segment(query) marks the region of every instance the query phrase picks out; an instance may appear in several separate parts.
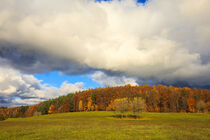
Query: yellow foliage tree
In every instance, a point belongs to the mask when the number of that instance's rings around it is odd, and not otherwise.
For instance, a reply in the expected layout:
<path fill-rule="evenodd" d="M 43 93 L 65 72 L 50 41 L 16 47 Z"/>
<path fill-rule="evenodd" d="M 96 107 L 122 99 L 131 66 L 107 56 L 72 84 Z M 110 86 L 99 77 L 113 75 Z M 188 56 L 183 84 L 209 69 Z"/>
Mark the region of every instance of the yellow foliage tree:
<path fill-rule="evenodd" d="M 56 107 L 56 105 L 52 104 L 51 104 L 48 111 L 48 114 L 52 114 L 55 113 Z"/>
<path fill-rule="evenodd" d="M 92 100 L 90 96 L 88 99 L 88 102 L 87 107 L 88 111 L 91 111 Z"/>
<path fill-rule="evenodd" d="M 114 102 L 114 107 L 115 111 L 122 113 L 130 111 L 129 110 L 130 106 L 128 98 L 122 98 L 118 99 L 115 99 Z"/>
<path fill-rule="evenodd" d="M 84 110 L 83 107 L 83 103 L 81 99 L 79 102 L 79 111 L 83 111 Z"/>

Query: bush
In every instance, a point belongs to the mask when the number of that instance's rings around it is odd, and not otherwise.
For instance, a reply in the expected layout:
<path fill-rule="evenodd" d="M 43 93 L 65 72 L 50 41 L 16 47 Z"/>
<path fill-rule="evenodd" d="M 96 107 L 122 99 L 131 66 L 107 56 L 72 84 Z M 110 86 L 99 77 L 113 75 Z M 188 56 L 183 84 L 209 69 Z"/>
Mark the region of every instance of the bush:
<path fill-rule="evenodd" d="M 118 114 L 114 115 L 111 117 L 122 118 L 128 117 L 126 115 L 122 114 Z"/>
<path fill-rule="evenodd" d="M 134 118 L 136 119 L 140 118 L 140 115 L 132 114 L 127 115 L 128 118 Z"/>

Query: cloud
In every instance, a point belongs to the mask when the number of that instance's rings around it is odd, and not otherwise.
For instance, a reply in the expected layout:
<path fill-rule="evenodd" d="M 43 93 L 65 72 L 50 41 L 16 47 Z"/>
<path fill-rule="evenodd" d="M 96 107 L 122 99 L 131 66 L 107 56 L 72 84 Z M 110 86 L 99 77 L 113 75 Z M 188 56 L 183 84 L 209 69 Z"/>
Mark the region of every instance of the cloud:
<path fill-rule="evenodd" d="M 79 0 L 75 1 L 63 0 L 39 0 L 35 1 L 29 0 L 21 0 L 17 2 L 16 0 L 1 0 L 0 5 L 0 44 L 7 44 L 0 47 L 0 56 L 13 65 L 18 60 L 21 67 L 14 65 L 14 67 L 26 72 L 37 72 L 57 70 L 72 74 L 89 73 L 96 70 L 109 71 L 122 73 L 126 76 L 136 77 L 139 79 L 153 80 L 159 82 L 175 83 L 178 81 L 183 81 L 187 82 L 191 85 L 205 85 L 210 83 L 210 46 L 210 16 L 208 0 L 150 0 L 144 5 L 138 4 L 133 0 L 129 0 L 102 2 L 98 3 L 93 0 Z M 2 50 L 4 47 L 11 51 Z M 11 86 L 10 91 L 14 90 Z"/>
<path fill-rule="evenodd" d="M 104 73 L 100 71 L 99 71 L 95 72 L 95 73 L 91 75 L 92 80 L 104 86 L 121 86 L 125 85 L 130 84 L 133 86 L 138 85 L 137 80 L 138 79 L 124 76 L 119 77 L 121 76 L 111 76 L 107 75 Z"/>
<path fill-rule="evenodd" d="M 29 105 L 34 104 L 47 99 L 54 98 L 69 93 L 73 93 L 76 91 L 85 89 L 84 88 L 84 83 L 80 82 L 74 83 L 74 84 L 66 82 L 66 81 L 62 83 L 62 84 L 59 88 L 55 87 L 45 84 L 41 84 L 41 81 L 37 79 L 32 75 L 28 74 L 24 74 L 18 71 L 8 67 L 3 67 L 5 68 L 0 68 L 0 106 L 4 106 L 4 105 L 8 106 L 25 105 Z"/>
<path fill-rule="evenodd" d="M 26 99 L 17 98 L 13 99 L 10 103 L 9 102 L 10 106 L 16 106 L 29 105 L 33 105 L 45 100 L 37 98 L 32 99 L 34 98 Z"/>
<path fill-rule="evenodd" d="M 0 42 L 0 57 L 4 59 L 0 59 L 0 64 L 7 65 L 9 65 L 16 69 L 20 70 L 25 73 L 29 73 L 31 74 L 35 73 L 39 73 L 51 71 L 62 71 L 63 73 L 70 74 L 84 74 L 93 71 L 93 68 L 91 68 L 85 65 L 81 65 L 76 63 L 72 61 L 54 57 L 41 52 L 35 51 L 28 51 L 11 44 L 3 42 Z"/>

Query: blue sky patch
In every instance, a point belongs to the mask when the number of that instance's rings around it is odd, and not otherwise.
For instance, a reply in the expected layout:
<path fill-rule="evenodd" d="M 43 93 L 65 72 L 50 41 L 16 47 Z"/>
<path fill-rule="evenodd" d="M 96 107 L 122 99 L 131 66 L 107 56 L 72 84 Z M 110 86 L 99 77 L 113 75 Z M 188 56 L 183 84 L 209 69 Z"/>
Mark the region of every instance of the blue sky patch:
<path fill-rule="evenodd" d="M 68 75 L 58 72 L 50 72 L 48 73 L 38 74 L 34 74 L 34 75 L 37 79 L 42 80 L 42 84 L 46 84 L 45 83 L 55 87 L 60 87 L 63 82 L 66 81 L 69 83 L 83 82 L 84 84 L 84 88 L 88 89 L 89 88 L 94 88 L 102 86 L 100 84 L 93 81 L 89 75 Z"/>

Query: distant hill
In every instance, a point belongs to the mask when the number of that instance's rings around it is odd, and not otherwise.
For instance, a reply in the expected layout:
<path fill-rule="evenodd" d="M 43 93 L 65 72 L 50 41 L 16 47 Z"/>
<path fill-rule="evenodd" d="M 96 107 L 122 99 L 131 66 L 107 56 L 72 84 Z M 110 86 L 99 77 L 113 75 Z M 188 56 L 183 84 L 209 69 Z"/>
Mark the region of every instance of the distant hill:
<path fill-rule="evenodd" d="M 6 108 L 0 108 L 0 119 L 5 119 L 11 117 L 25 117 L 48 114 L 67 112 L 90 111 L 110 111 L 114 110 L 113 105 L 115 99 L 124 98 L 128 98 L 141 97 L 145 100 L 146 107 L 145 111 L 150 112 L 210 112 L 210 90 L 204 89 L 195 89 L 197 88 L 191 89 L 186 87 L 182 88 L 178 88 L 171 86 L 168 87 L 163 85 L 154 86 L 146 85 L 138 86 L 124 85 L 126 86 L 109 87 L 90 89 L 83 91 L 76 92 L 73 94 L 69 94 L 65 96 L 61 96 L 57 98 L 48 100 L 32 106 L 26 106 Z"/>

